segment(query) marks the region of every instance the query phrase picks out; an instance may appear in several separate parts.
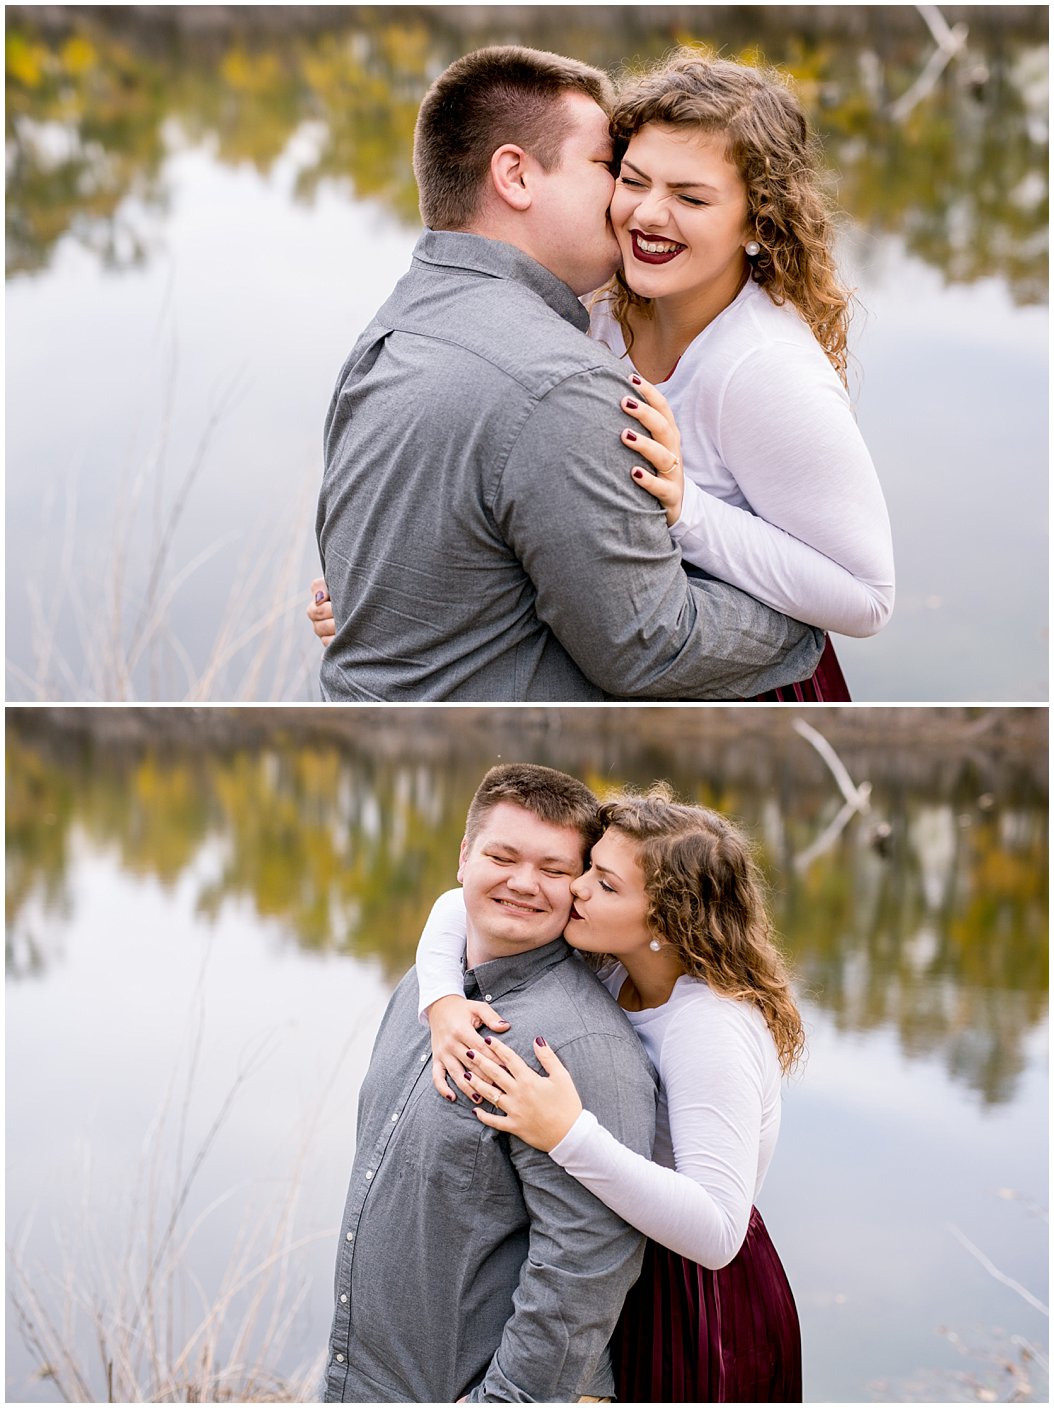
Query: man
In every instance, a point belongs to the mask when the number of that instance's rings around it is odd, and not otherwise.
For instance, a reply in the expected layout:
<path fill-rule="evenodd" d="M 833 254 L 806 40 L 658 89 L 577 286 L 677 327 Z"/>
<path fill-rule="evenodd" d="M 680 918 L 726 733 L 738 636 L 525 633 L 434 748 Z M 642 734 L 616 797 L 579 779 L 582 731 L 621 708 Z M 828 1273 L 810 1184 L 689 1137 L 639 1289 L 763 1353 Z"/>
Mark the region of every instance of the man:
<path fill-rule="evenodd" d="M 326 466 L 318 507 L 317 538 L 338 629 L 320 667 L 323 696 L 336 701 L 698 699 L 748 697 L 811 675 L 823 637 L 722 583 L 685 576 L 659 504 L 632 484 L 620 402 L 627 390 L 625 367 L 584 335 L 589 319 L 578 297 L 606 282 L 618 263 L 618 247 L 606 213 L 613 189 L 606 76 L 576 61 L 513 46 L 478 50 L 455 62 L 433 85 L 422 103 L 415 132 L 414 165 L 425 226 L 410 269 L 357 343 L 338 380 L 326 424 Z"/>
<path fill-rule="evenodd" d="M 481 1123 L 464 1095 L 445 1101 L 432 1085 L 429 1033 L 419 1022 L 417 976 L 412 969 L 397 988 L 383 1019 L 360 1096 L 356 1153 L 338 1242 L 334 1314 L 326 1372 L 325 1401 L 567 1401 L 613 1393 L 606 1346 L 627 1291 L 639 1272 L 643 1240 L 546 1155 Z M 561 937 L 571 908 L 570 888 L 597 833 L 596 800 L 584 785 L 560 772 L 530 765 L 504 765 L 488 772 L 470 806 L 459 866 L 468 919 L 465 994 L 497 1003 L 512 1027 L 505 1040 L 527 1058 L 540 1026 L 571 1070 L 584 1102 L 622 1141 L 650 1156 L 656 1100 L 654 1075 L 624 1014 Z"/>

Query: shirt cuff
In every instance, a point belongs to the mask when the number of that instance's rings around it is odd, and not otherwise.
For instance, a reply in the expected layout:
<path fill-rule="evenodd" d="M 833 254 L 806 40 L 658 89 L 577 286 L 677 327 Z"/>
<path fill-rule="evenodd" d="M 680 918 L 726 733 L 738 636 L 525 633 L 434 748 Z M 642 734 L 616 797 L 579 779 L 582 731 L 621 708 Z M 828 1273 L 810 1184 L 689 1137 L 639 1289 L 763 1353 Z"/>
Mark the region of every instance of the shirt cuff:
<path fill-rule="evenodd" d="M 674 543 L 678 543 L 687 535 L 699 532 L 704 525 L 706 495 L 692 479 L 685 477 L 682 502 L 680 513 L 674 524 L 669 527 L 670 536 Z"/>
<path fill-rule="evenodd" d="M 550 1150 L 550 1157 L 562 1167 L 572 1160 L 583 1148 L 588 1141 L 593 1131 L 598 1125 L 597 1118 L 590 1111 L 583 1109 L 561 1141 Z"/>
<path fill-rule="evenodd" d="M 432 1004 L 443 997 L 453 995 L 465 997 L 465 991 L 452 986 L 442 985 L 420 994 L 419 1003 L 418 1019 L 420 1024 L 425 1026 L 429 1025 L 426 1009 Z"/>

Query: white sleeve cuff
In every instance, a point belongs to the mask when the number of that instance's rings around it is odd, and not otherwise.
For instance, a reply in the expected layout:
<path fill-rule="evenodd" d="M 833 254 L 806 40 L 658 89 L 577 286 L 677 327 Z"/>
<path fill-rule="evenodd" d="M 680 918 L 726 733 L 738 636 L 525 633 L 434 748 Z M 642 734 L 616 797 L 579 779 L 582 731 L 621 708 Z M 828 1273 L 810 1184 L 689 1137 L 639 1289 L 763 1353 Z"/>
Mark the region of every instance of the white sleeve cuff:
<path fill-rule="evenodd" d="M 590 1111 L 583 1109 L 561 1141 L 550 1150 L 550 1157 L 563 1168 L 588 1145 L 593 1130 L 598 1127 L 597 1118 Z"/>
<path fill-rule="evenodd" d="M 697 533 L 703 525 L 706 505 L 706 495 L 693 480 L 685 477 L 684 488 L 680 513 L 675 523 L 669 527 L 670 537 L 676 545 L 687 535 Z"/>

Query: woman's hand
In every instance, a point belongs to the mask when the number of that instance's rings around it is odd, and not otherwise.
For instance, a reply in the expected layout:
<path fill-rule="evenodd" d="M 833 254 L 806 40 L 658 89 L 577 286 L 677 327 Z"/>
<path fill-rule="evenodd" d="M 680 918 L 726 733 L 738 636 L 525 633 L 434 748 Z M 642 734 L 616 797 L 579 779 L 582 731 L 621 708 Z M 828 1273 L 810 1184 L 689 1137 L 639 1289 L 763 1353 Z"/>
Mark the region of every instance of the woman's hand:
<path fill-rule="evenodd" d="M 470 1051 L 475 1053 L 483 1044 L 477 1030 L 485 1026 L 494 1031 L 507 1031 L 510 1025 L 487 1003 L 468 1000 L 454 993 L 434 1001 L 425 1011 L 432 1037 L 432 1079 L 437 1091 L 449 1100 L 456 1101 L 456 1096 L 450 1090 L 446 1079 L 448 1075 L 455 1085 L 470 1098 L 473 1094 L 473 1086 L 465 1077 L 466 1067 L 471 1064 Z"/>
<path fill-rule="evenodd" d="M 307 609 L 307 616 L 312 622 L 314 631 L 324 647 L 329 645 L 336 633 L 333 610 L 324 579 L 318 578 L 311 583 L 311 602 Z"/>
<path fill-rule="evenodd" d="M 643 457 L 656 473 L 635 465 L 632 472 L 636 482 L 664 506 L 668 526 L 672 526 L 679 518 L 683 499 L 684 477 L 681 456 L 681 438 L 675 419 L 667 401 L 657 389 L 637 375 L 631 377 L 636 393 L 624 398 L 621 404 L 623 410 L 638 421 L 651 438 L 629 428 L 622 433 L 623 443 Z"/>
<path fill-rule="evenodd" d="M 469 1074 L 475 1103 L 489 1102 L 501 1111 L 499 1116 L 477 1108 L 476 1115 L 480 1121 L 503 1132 L 514 1134 L 533 1147 L 548 1152 L 564 1138 L 583 1108 L 572 1078 L 562 1063 L 541 1037 L 535 1037 L 534 1052 L 547 1075 L 539 1076 L 514 1051 L 499 1040 L 484 1038 L 485 1050 L 471 1053 Z"/>

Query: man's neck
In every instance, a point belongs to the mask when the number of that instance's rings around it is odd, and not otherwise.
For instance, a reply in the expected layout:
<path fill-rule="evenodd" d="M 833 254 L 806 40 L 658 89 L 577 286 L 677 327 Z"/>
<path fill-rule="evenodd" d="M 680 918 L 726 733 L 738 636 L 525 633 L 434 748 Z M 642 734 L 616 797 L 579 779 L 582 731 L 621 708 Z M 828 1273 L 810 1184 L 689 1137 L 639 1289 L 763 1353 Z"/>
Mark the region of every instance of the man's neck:
<path fill-rule="evenodd" d="M 506 958 L 519 958 L 549 946 L 556 938 L 549 939 L 526 948 L 510 948 L 490 943 L 474 932 L 469 924 L 466 940 L 465 957 L 466 972 L 488 962 Z"/>
<path fill-rule="evenodd" d="M 511 246 L 553 272 L 545 258 L 533 246 L 526 228 L 519 222 L 483 214 L 463 229 L 462 233 L 474 235 Z"/>
<path fill-rule="evenodd" d="M 475 932 L 470 920 L 468 927 L 466 939 L 465 960 L 466 970 L 470 970 L 493 959 L 505 955 L 492 951 L 483 938 Z"/>

